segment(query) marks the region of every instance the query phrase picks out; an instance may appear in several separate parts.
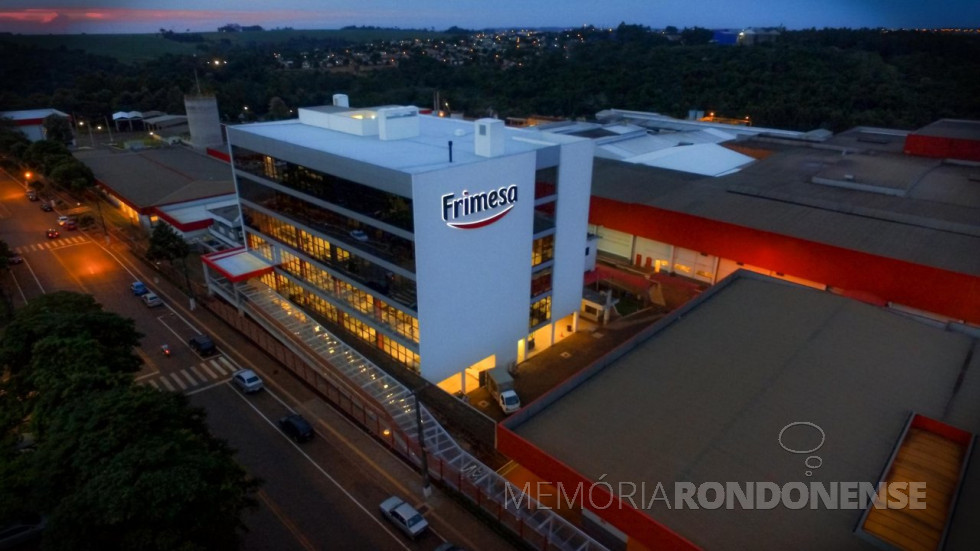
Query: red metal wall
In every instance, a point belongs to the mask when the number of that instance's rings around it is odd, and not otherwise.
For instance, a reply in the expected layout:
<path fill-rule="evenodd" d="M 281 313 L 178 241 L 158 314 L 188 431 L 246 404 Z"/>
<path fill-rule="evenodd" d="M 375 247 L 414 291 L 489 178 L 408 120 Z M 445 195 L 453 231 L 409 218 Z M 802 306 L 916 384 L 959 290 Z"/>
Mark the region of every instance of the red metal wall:
<path fill-rule="evenodd" d="M 589 223 L 616 230 L 815 281 L 854 292 L 870 293 L 882 299 L 974 323 L 980 323 L 980 277 L 950 271 L 870 254 L 648 206 L 625 203 L 593 196 L 590 203 Z"/>
<path fill-rule="evenodd" d="M 904 149 L 905 154 L 929 157 L 980 161 L 980 141 L 913 134 L 909 134 L 906 138 Z"/>
<path fill-rule="evenodd" d="M 588 508 L 601 518 L 652 550 L 681 551 L 690 551 L 700 549 L 696 545 L 657 522 L 647 514 L 634 508 L 628 503 L 621 501 L 606 490 L 607 486 L 601 484 L 593 485 L 594 481 L 590 480 L 522 438 L 501 424 L 497 424 L 497 447 L 499 451 L 555 486 L 560 482 L 564 487 L 567 495 L 572 496 L 580 486 L 583 490 L 582 498 L 587 506 L 590 502 L 598 506 Z M 669 490 L 665 483 L 665 490 Z"/>

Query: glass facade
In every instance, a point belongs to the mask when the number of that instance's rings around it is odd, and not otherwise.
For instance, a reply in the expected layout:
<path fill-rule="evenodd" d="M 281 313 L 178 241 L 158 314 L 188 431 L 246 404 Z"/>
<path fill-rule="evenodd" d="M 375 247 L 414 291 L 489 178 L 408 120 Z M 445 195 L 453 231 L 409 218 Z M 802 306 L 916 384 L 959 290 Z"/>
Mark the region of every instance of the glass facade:
<path fill-rule="evenodd" d="M 315 230 L 337 243 L 346 243 L 414 273 L 414 241 L 390 233 L 288 194 L 252 181 L 246 178 L 239 178 L 238 188 L 241 199 Z"/>
<path fill-rule="evenodd" d="M 396 360 L 417 372 L 420 368 L 420 359 L 418 353 L 394 339 L 377 331 L 374 327 L 337 307 L 322 297 L 298 284 L 285 274 L 275 272 L 262 276 L 261 281 L 302 309 L 320 322 L 341 328 L 365 343 L 383 351 Z M 418 333 L 417 319 L 400 311 L 402 326 L 399 330 L 401 334 L 414 332 L 416 342 Z M 300 259 L 294 259 L 288 263 L 291 268 L 302 270 Z M 323 275 L 330 277 L 328 273 Z"/>
<path fill-rule="evenodd" d="M 233 145 L 232 150 L 232 158 L 236 170 L 257 176 L 277 183 L 289 188 L 402 229 L 412 232 L 414 227 L 412 200 L 407 198 L 352 181 Z"/>
<path fill-rule="evenodd" d="M 343 209 L 412 232 L 412 200 L 233 145 L 233 163 L 240 173 L 237 181 L 248 248 L 277 265 L 277 271 L 262 277 L 262 281 L 322 323 L 333 325 L 418 372 L 420 363 L 418 354 L 419 328 L 417 316 L 412 312 L 416 307 L 416 284 L 413 279 L 392 271 L 395 266 L 414 273 L 414 241 L 336 211 Z M 249 175 L 256 176 L 341 208 L 332 209 L 254 180 Z"/>
<path fill-rule="evenodd" d="M 416 281 L 395 273 L 354 254 L 322 237 L 307 232 L 273 216 L 250 207 L 242 202 L 243 225 L 251 231 L 247 232 L 249 243 L 254 242 L 253 232 L 257 232 L 293 249 L 321 263 L 413 310 L 417 307 Z"/>

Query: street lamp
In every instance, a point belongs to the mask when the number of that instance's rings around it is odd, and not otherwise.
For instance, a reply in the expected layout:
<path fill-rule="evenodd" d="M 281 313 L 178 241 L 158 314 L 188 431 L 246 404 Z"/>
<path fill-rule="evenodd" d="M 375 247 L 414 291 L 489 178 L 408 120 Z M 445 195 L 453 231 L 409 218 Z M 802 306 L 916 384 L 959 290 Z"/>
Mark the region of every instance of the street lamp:
<path fill-rule="evenodd" d="M 414 406 L 416 418 L 418 442 L 420 451 L 423 486 L 423 496 L 427 498 L 430 496 L 432 491 L 430 481 L 427 460 L 427 454 L 426 449 L 420 409 L 420 403 L 418 397 L 417 390 L 413 390 Z"/>

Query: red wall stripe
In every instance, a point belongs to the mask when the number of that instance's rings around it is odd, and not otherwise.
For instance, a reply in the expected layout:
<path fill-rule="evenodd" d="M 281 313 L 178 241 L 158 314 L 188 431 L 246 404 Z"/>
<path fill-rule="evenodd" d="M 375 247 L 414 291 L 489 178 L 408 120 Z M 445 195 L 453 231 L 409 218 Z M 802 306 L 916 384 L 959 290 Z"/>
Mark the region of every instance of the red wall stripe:
<path fill-rule="evenodd" d="M 886 300 L 973 323 L 980 323 L 980 277 L 894 259 L 672 211 L 593 196 L 590 202 L 589 223 L 604 227 L 792 275 L 848 290 L 869 293 Z"/>
<path fill-rule="evenodd" d="M 630 503 L 622 501 L 606 490 L 606 486 L 600 484 L 593 486 L 593 482 L 499 423 L 497 429 L 497 447 L 500 452 L 516 461 L 553 485 L 562 484 L 568 497 L 574 495 L 577 488 L 583 488 L 585 504 L 594 503 L 597 507 L 588 507 L 592 512 L 650 549 L 673 551 L 689 551 L 701 548 L 674 532 L 645 513 L 632 507 Z M 665 485 L 665 491 L 669 492 L 673 490 Z M 593 493 L 591 499 L 589 492 L 591 488 Z"/>

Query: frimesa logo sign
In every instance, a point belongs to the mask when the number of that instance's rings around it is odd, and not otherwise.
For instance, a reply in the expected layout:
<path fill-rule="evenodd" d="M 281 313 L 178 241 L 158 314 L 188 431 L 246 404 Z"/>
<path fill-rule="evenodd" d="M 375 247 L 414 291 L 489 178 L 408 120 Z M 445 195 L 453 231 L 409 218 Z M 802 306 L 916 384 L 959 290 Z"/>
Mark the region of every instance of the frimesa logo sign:
<path fill-rule="evenodd" d="M 442 218 L 448 226 L 458 229 L 475 229 L 487 226 L 500 220 L 512 210 L 518 200 L 518 185 L 511 185 L 493 190 L 476 193 L 470 193 L 464 189 L 459 197 L 454 193 L 447 194 L 442 196 Z"/>

